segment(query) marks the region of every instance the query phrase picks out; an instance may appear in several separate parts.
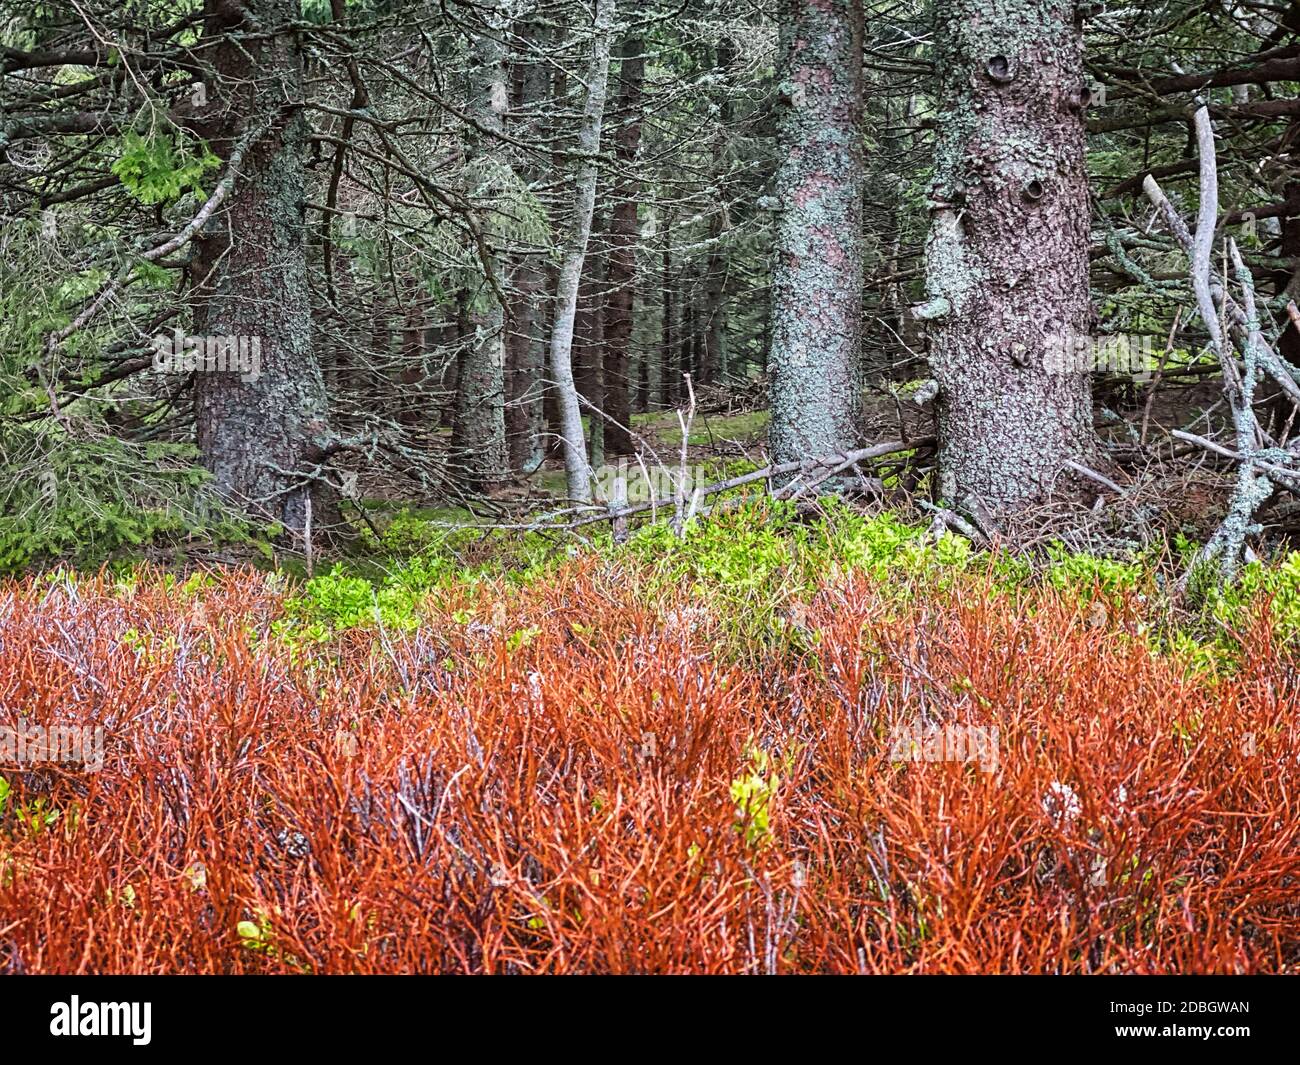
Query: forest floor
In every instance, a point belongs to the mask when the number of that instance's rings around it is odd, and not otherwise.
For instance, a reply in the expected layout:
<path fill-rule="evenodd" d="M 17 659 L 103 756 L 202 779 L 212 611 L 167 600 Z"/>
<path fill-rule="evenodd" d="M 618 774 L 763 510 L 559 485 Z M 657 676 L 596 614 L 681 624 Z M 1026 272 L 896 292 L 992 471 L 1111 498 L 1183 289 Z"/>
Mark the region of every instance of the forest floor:
<path fill-rule="evenodd" d="M 0 584 L 0 707 L 10 728 L 92 723 L 103 728 L 102 765 L 31 764 L 0 772 L 0 972 L 1113 972 L 1296 971 L 1300 964 L 1300 557 L 1250 568 L 1234 592 L 1169 595 L 1165 559 L 1114 560 L 1053 548 L 1034 561 L 878 516 L 832 507 L 819 517 L 754 500 L 674 537 L 662 525 L 578 551 L 541 537 L 458 534 L 393 564 L 376 580 L 339 568 L 298 583 L 277 572 L 226 568 L 185 577 L 144 567 L 83 577 L 61 572 Z"/>
<path fill-rule="evenodd" d="M 1103 503 L 1092 516 L 1078 511 L 1028 516 L 1032 542 L 1045 527 L 1075 547 L 1114 553 L 1135 542 L 1143 546 L 1178 535 L 1204 542 L 1216 530 L 1232 485 L 1232 469 L 1215 464 L 1204 455 L 1170 461 L 1169 430 L 1187 426 L 1189 410 L 1212 407 L 1220 387 L 1212 380 L 1194 377 L 1166 379 L 1137 388 L 1124 380 L 1097 385 L 1099 435 L 1110 449 L 1131 451 L 1120 466 L 1104 467 L 1126 492 L 1121 499 L 1103 491 L 1092 494 Z M 370 520 L 380 530 L 399 517 L 450 524 L 524 523 L 568 504 L 562 455 L 553 451 L 538 471 L 499 487 L 485 503 L 461 505 L 445 497 L 421 499 L 410 481 L 366 470 L 359 487 Z M 766 438 L 770 417 L 758 386 L 739 390 L 700 389 L 700 405 L 690 419 L 685 461 L 690 484 L 714 483 L 767 466 Z M 682 421 L 676 408 L 632 415 L 631 427 L 641 459 L 608 456 L 597 473 L 598 499 L 610 478 L 599 476 L 622 463 L 631 482 L 649 474 L 661 488 L 666 474 L 675 475 L 681 465 Z M 879 382 L 863 391 L 863 441 L 920 440 L 934 434 L 934 411 L 913 402 L 920 381 Z M 924 472 L 907 471 L 903 477 L 885 477 L 886 493 L 877 503 L 921 521 L 925 512 L 914 507 L 914 498 L 930 494 Z M 1283 533 L 1294 533 L 1287 520 L 1268 540 L 1281 545 Z M 1024 545 L 1015 530 L 1003 540 Z"/>

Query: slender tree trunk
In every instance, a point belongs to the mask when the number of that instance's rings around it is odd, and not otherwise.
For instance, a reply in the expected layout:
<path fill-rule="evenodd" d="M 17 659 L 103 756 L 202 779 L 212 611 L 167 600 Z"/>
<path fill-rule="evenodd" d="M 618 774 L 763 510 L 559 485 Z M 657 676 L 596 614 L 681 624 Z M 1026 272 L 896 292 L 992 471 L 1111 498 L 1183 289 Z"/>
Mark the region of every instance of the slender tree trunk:
<path fill-rule="evenodd" d="M 237 10 L 208 0 L 207 31 L 220 38 L 213 55 L 221 96 L 215 114 L 200 129 L 218 154 L 226 158 L 238 142 L 253 132 L 224 218 L 199 240 L 193 274 L 207 280 L 195 298 L 196 331 L 210 337 L 242 337 L 261 346 L 257 373 L 205 372 L 195 373 L 194 396 L 198 446 L 221 494 L 301 535 L 310 519 L 317 531 L 337 521 L 335 494 L 313 476 L 329 442 L 327 394 L 313 345 L 303 209 L 307 124 L 300 108 L 285 106 L 302 100 L 303 61 L 296 34 L 289 26 L 300 18 L 296 0 L 250 0 Z"/>
<path fill-rule="evenodd" d="M 678 300 L 680 308 L 679 363 L 681 377 L 689 373 L 693 382 L 698 384 L 700 379 L 698 360 L 699 347 L 697 329 L 697 314 L 695 297 L 694 272 L 688 265 L 682 271 Z M 685 390 L 684 381 L 680 387 Z"/>
<path fill-rule="evenodd" d="M 604 328 L 603 297 L 606 259 L 600 247 L 601 225 L 593 220 L 593 231 L 585 261 L 576 315 L 573 354 L 576 387 L 584 402 L 583 408 L 588 414 L 588 448 L 589 462 L 592 467 L 599 467 L 603 462 L 604 421 L 597 412 L 604 410 Z"/>
<path fill-rule="evenodd" d="M 452 471 L 459 485 L 468 492 L 481 492 L 502 481 L 508 468 L 505 427 L 505 314 L 498 294 L 486 279 L 473 299 L 472 316 L 476 336 L 462 356 L 457 389 L 457 414 L 452 443 Z M 498 183 L 489 179 L 493 168 L 506 166 L 497 136 L 503 132 L 508 100 L 503 34 L 507 21 L 497 4 L 484 9 L 485 29 L 474 41 L 475 66 L 472 87 L 471 111 L 477 125 L 471 161 L 484 163 L 477 193 L 490 201 L 499 190 Z M 490 257 L 485 267 L 493 273 L 497 286 L 503 283 L 502 261 L 492 247 L 496 227 L 489 211 L 484 213 L 482 229 Z"/>
<path fill-rule="evenodd" d="M 728 273 L 728 257 L 718 246 L 725 228 L 725 215 L 721 207 L 710 224 L 710 234 L 715 248 L 710 252 L 705 269 L 701 341 L 701 379 L 706 383 L 723 383 L 728 373 L 726 345 L 726 288 Z"/>
<path fill-rule="evenodd" d="M 587 75 L 587 97 L 578 140 L 579 161 L 575 177 L 575 201 L 558 281 L 556 314 L 552 332 L 550 355 L 553 381 L 557 390 L 565 457 L 567 489 L 570 498 L 584 503 L 591 500 L 590 477 L 579 403 L 573 377 L 572 352 L 575 313 L 594 206 L 603 113 L 606 99 L 612 25 L 615 12 L 615 0 L 596 0 L 591 46 L 591 60 Z"/>
<path fill-rule="evenodd" d="M 1013 510 L 1051 492 L 1067 459 L 1091 462 L 1096 451 L 1087 360 L 1075 359 L 1075 339 L 1088 336 L 1091 324 L 1088 283 L 1089 205 L 1085 160 L 1083 39 L 1073 0 L 948 0 L 939 8 L 937 56 L 941 79 L 941 109 L 927 251 L 927 302 L 914 313 L 930 323 L 930 361 L 937 391 L 941 496 L 953 503 L 967 506 L 972 496 L 994 512 Z"/>
<path fill-rule="evenodd" d="M 546 287 L 546 275 L 541 253 L 524 253 L 518 257 L 511 281 L 513 305 L 513 325 L 509 339 L 509 399 L 506 415 L 508 446 L 512 469 L 525 474 L 535 471 L 545 458 L 542 440 L 545 355 L 545 316 L 541 303 Z M 532 135 L 539 135 L 541 112 L 550 92 L 552 79 L 549 66 L 536 56 L 523 61 L 517 96 L 517 106 Z M 524 27 L 524 37 L 538 48 L 544 50 L 550 35 L 542 22 L 534 22 Z M 534 182 L 541 177 L 533 166 L 527 176 Z"/>
<path fill-rule="evenodd" d="M 370 311 L 370 335 L 368 339 L 368 351 L 361 371 L 359 399 L 365 407 L 383 402 L 387 374 L 392 367 L 393 343 L 393 310 L 387 285 L 381 282 L 376 285 L 375 295 Z"/>
<path fill-rule="evenodd" d="M 786 156 L 776 183 L 780 207 L 776 237 L 772 316 L 770 449 L 775 463 L 851 449 L 858 440 L 860 399 L 862 138 L 862 0 L 787 0 L 786 49 L 783 90 L 786 106 L 781 123 L 781 142 Z"/>
<path fill-rule="evenodd" d="M 399 421 L 405 426 L 412 427 L 422 424 L 431 413 L 427 408 L 427 393 L 425 385 L 425 362 L 426 318 L 429 302 L 417 279 L 412 277 L 407 280 L 405 296 L 407 301 L 402 332 L 401 363 L 397 376 Z"/>
<path fill-rule="evenodd" d="M 676 404 L 679 393 L 680 376 L 677 364 L 677 310 L 675 296 L 676 280 L 673 273 L 672 238 L 673 218 L 672 211 L 664 211 L 661 291 L 662 295 L 661 318 L 660 389 L 662 406 L 669 409 Z"/>
<path fill-rule="evenodd" d="M 710 247 L 704 274 L 704 296 L 702 316 L 702 356 L 700 360 L 701 380 L 706 383 L 724 382 L 728 373 L 726 343 L 726 293 L 730 262 L 724 236 L 730 228 L 731 181 L 729 177 L 728 133 L 733 121 L 732 96 L 726 89 L 727 72 L 735 59 L 735 49 L 730 40 L 724 37 L 717 45 L 715 69 L 723 87 L 719 103 L 718 128 L 713 147 L 714 163 L 719 168 L 717 202 L 709 220 L 709 235 Z"/>
<path fill-rule="evenodd" d="M 613 420 L 605 425 L 605 452 L 612 456 L 632 453 L 632 440 L 625 428 L 631 419 L 630 354 L 635 296 L 639 181 L 635 175 L 642 129 L 642 96 L 645 70 L 644 41 L 639 37 L 630 37 L 623 43 L 617 112 L 620 124 L 614 139 L 619 178 L 613 193 L 614 205 L 610 226 L 607 283 L 609 293 L 605 316 L 604 410 Z"/>

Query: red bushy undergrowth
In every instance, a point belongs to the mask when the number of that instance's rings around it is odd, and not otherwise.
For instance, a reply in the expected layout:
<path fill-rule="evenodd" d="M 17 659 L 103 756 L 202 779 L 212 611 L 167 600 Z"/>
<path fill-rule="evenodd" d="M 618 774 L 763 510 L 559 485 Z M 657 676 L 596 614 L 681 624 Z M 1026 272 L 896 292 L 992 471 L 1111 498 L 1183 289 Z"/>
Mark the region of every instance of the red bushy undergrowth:
<path fill-rule="evenodd" d="M 594 559 L 529 590 L 435 600 L 415 633 L 349 632 L 308 659 L 269 633 L 284 604 L 258 573 L 229 573 L 195 596 L 146 582 L 127 593 L 103 581 L 16 584 L 0 589 L 0 725 L 98 722 L 107 728 L 107 762 L 97 774 L 55 766 L 3 772 L 13 789 L 0 820 L 0 972 L 1126 972 L 1294 970 L 1300 957 L 1300 766 L 1296 709 L 1297 665 L 1259 626 L 1233 674 L 1216 678 L 1151 651 L 1123 607 L 1083 606 L 1047 590 L 1013 598 L 965 577 L 945 595 L 902 598 L 865 580 L 837 579 L 796 613 L 800 639 L 743 668 L 718 657 L 708 613 L 682 599 L 642 605 L 618 571 Z M 898 729 L 956 722 L 997 729 L 996 766 L 957 761 L 898 761 Z"/>

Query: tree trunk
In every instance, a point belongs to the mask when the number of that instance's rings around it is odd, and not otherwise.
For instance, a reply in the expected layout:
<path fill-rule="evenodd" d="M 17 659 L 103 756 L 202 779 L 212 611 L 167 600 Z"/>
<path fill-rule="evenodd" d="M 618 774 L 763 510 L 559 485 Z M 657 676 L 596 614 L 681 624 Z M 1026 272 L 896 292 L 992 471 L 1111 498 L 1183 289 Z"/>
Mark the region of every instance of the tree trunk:
<path fill-rule="evenodd" d="M 588 456 L 591 467 L 599 467 L 603 461 L 604 421 L 597 412 L 604 410 L 604 333 L 603 294 L 605 283 L 605 259 L 600 246 L 601 225 L 594 219 L 593 230 L 584 264 L 584 274 L 580 284 L 574 331 L 573 360 L 575 367 L 575 386 L 583 401 L 583 409 L 588 415 Z"/>
<path fill-rule="evenodd" d="M 697 312 L 695 298 L 695 274 L 689 266 L 683 267 L 677 302 L 680 308 L 679 365 L 679 380 L 689 374 L 694 385 L 699 383 L 697 319 Z M 681 380 L 680 388 L 684 396 L 687 392 L 685 382 Z"/>
<path fill-rule="evenodd" d="M 505 313 L 498 294 L 486 278 L 473 300 L 472 314 L 475 336 L 462 357 L 457 388 L 457 414 L 452 442 L 452 472 L 459 485 L 468 492 L 482 492 L 503 480 L 508 468 L 505 428 Z M 475 145 L 470 161 L 483 163 L 477 194 L 491 205 L 499 192 L 499 181 L 490 179 L 494 169 L 505 165 L 499 140 L 494 136 L 503 132 L 508 101 L 503 34 L 507 20 L 496 5 L 484 8 L 485 31 L 475 38 L 471 112 L 476 122 Z M 493 249 L 495 227 L 490 208 L 482 213 L 481 229 L 488 256 L 484 271 L 491 271 L 498 286 L 503 282 L 500 258 Z"/>
<path fill-rule="evenodd" d="M 300 18 L 296 0 L 251 0 L 239 10 L 208 0 L 205 33 L 218 39 L 213 58 L 220 94 L 213 116 L 200 123 L 200 132 L 224 159 L 242 139 L 251 136 L 225 215 L 198 242 L 192 275 L 204 280 L 195 297 L 195 331 L 210 337 L 238 337 L 261 346 L 256 373 L 198 372 L 193 377 L 198 447 L 219 491 L 228 498 L 302 536 L 310 520 L 315 530 L 324 530 L 337 520 L 335 494 L 314 474 L 329 442 L 327 393 L 313 344 L 303 211 L 307 124 L 300 108 L 284 106 L 302 99 L 303 61 L 296 33 L 287 27 Z"/>
<path fill-rule="evenodd" d="M 617 115 L 621 124 L 614 138 L 619 177 L 613 193 L 614 205 L 609 232 L 609 254 L 607 270 L 608 299 L 605 314 L 604 409 L 611 420 L 605 425 L 605 452 L 609 455 L 627 455 L 634 450 L 627 428 L 631 417 L 631 391 L 629 375 L 636 274 L 636 248 L 639 235 L 637 198 L 641 185 L 635 175 L 642 128 L 642 94 L 645 70 L 644 41 L 639 37 L 630 37 L 623 43 Z"/>
<path fill-rule="evenodd" d="M 402 334 L 401 363 L 396 377 L 399 420 L 402 425 L 409 427 L 419 426 L 432 416 L 427 403 L 425 368 L 425 342 L 427 331 L 426 320 L 428 300 L 417 278 L 407 279 L 405 297 L 407 301 Z"/>
<path fill-rule="evenodd" d="M 1091 463 L 1095 452 L 1089 369 L 1074 343 L 1089 334 L 1091 323 L 1088 282 L 1089 206 L 1085 158 L 1083 40 L 1072 0 L 947 0 L 939 12 L 937 56 L 941 78 L 941 112 L 927 247 L 927 302 L 914 313 L 930 323 L 930 363 L 937 388 L 941 496 L 964 507 L 973 497 L 994 512 L 1015 510 L 1050 492 L 1068 459 Z"/>
<path fill-rule="evenodd" d="M 555 321 L 552 332 L 550 353 L 553 382 L 558 394 L 565 459 L 568 497 L 579 502 L 591 501 L 590 476 L 579 404 L 573 376 L 572 355 L 575 310 L 593 215 L 602 124 L 607 87 L 612 25 L 615 11 L 615 0 L 597 0 L 591 42 L 591 60 L 586 79 L 587 95 L 578 141 L 579 160 L 575 177 L 575 201 L 558 281 Z"/>
<path fill-rule="evenodd" d="M 512 469 L 525 475 L 534 472 L 544 460 L 542 437 L 545 355 L 545 316 L 541 304 L 547 281 L 541 252 L 525 252 L 518 257 L 511 280 L 512 313 L 513 324 L 509 336 L 509 399 L 506 416 L 509 456 Z M 551 90 L 551 67 L 534 55 L 523 62 L 518 84 L 517 105 L 531 135 L 540 135 L 541 112 Z M 540 50 L 547 47 L 550 35 L 541 21 L 525 25 L 523 36 Z M 527 176 L 535 183 L 541 177 L 535 164 Z"/>
<path fill-rule="evenodd" d="M 662 295 L 661 312 L 660 389 L 662 407 L 669 408 L 675 406 L 679 394 L 680 378 L 677 365 L 677 310 L 675 296 L 675 278 L 673 273 L 672 232 L 674 219 L 672 211 L 665 211 L 663 219 L 663 241 L 661 291 Z"/>
<path fill-rule="evenodd" d="M 725 236 L 730 228 L 730 203 L 733 192 L 728 153 L 728 134 L 733 122 L 732 94 L 727 90 L 727 72 L 735 60 L 735 47 L 725 36 L 716 47 L 715 68 L 723 89 L 719 101 L 718 128 L 713 147 L 714 163 L 719 169 L 717 203 L 709 219 L 709 251 L 704 277 L 704 293 L 701 371 L 701 380 L 705 383 L 724 383 L 728 374 L 726 343 L 727 316 L 726 299 L 730 268 L 730 259 Z"/>
<path fill-rule="evenodd" d="M 770 450 L 775 463 L 852 449 L 858 441 L 860 400 L 862 136 L 862 0 L 788 0 L 783 91 L 786 106 L 781 122 L 781 141 L 785 156 L 776 187 L 780 211 L 777 222 L 772 314 Z"/>

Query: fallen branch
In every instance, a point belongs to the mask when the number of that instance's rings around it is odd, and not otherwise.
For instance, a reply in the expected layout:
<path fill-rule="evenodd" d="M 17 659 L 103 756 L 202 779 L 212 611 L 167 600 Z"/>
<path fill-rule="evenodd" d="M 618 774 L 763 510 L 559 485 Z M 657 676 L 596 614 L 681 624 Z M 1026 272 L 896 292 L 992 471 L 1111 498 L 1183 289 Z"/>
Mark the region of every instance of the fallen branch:
<path fill-rule="evenodd" d="M 1114 481 L 1102 474 L 1082 464 L 1070 459 L 1064 459 L 1064 465 L 1081 475 L 1097 483 L 1119 495 L 1124 495 L 1124 489 Z"/>
<path fill-rule="evenodd" d="M 805 474 L 813 472 L 842 470 L 863 462 L 933 445 L 934 437 L 925 437 L 907 441 L 895 440 L 860 449 L 807 459 L 772 465 L 722 481 L 697 488 L 694 494 L 696 505 L 704 498 L 757 482 L 795 473 Z M 679 492 L 672 495 L 624 507 L 606 507 L 565 524 L 539 523 L 521 527 L 534 530 L 544 528 L 572 528 L 624 518 L 654 509 L 671 507 L 676 503 Z"/>
<path fill-rule="evenodd" d="M 1177 439 L 1234 462 L 1242 463 L 1253 461 L 1259 470 L 1266 474 L 1282 487 L 1296 494 L 1300 494 L 1300 471 L 1291 470 L 1272 462 L 1263 460 L 1256 456 L 1252 459 L 1242 453 L 1210 439 L 1182 430 L 1173 430 L 1170 435 Z"/>

